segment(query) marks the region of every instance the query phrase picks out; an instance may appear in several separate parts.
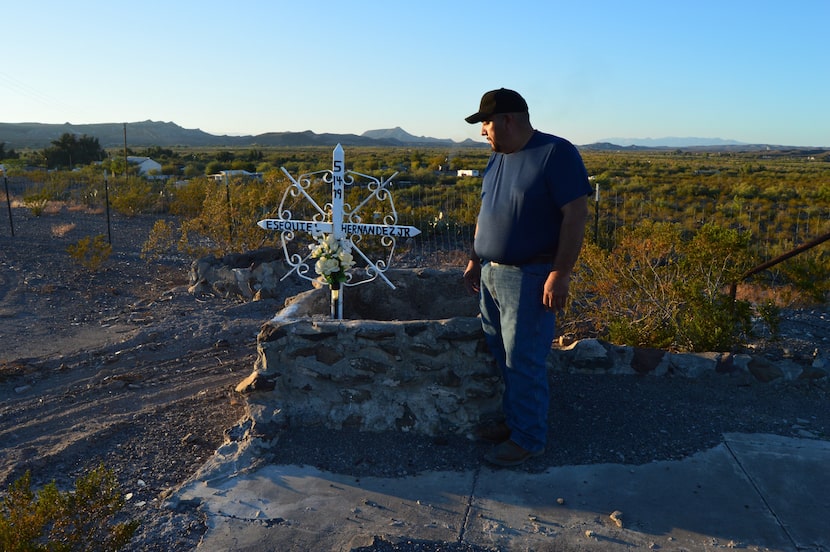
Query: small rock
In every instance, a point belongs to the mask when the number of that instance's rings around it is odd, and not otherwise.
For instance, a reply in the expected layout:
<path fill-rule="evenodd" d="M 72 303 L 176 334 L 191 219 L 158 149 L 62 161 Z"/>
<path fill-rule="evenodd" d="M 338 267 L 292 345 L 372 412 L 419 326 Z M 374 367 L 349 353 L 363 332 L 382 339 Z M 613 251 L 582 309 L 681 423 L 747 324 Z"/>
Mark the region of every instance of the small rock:
<path fill-rule="evenodd" d="M 615 523 L 619 528 L 623 528 L 623 512 L 619 511 L 620 510 L 616 510 L 609 515 L 610 519 L 615 522 Z"/>

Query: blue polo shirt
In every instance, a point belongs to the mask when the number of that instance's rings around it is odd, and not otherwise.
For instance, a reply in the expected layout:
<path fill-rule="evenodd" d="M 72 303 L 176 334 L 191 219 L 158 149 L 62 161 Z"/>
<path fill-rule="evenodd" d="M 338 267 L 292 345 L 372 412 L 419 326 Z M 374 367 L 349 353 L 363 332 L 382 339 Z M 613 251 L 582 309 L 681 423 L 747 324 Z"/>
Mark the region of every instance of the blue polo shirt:
<path fill-rule="evenodd" d="M 477 255 L 483 259 L 506 264 L 521 265 L 540 255 L 555 255 L 559 238 L 562 219 L 561 207 L 578 198 L 592 193 L 584 163 L 576 147 L 563 138 L 536 131 L 522 150 L 509 154 L 493 153 L 484 172 L 477 234 L 474 247 Z"/>

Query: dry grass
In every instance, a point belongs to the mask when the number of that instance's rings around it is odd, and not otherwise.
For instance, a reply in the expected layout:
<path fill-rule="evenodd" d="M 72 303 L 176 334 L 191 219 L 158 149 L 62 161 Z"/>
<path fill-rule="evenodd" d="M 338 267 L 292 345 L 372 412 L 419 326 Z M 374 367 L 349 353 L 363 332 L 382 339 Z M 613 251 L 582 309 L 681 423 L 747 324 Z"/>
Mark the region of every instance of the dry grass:
<path fill-rule="evenodd" d="M 43 208 L 42 215 L 57 215 L 63 210 L 65 203 L 61 201 L 47 201 L 45 206 Z"/>
<path fill-rule="evenodd" d="M 25 375 L 30 368 L 29 368 L 25 362 L 18 360 L 13 360 L 15 361 L 0 362 L 0 382 L 3 382 L 9 379 Z"/>
<path fill-rule="evenodd" d="M 52 225 L 51 230 L 51 235 L 54 237 L 63 237 L 65 236 L 76 227 L 76 223 L 64 223 L 62 224 Z"/>
<path fill-rule="evenodd" d="M 105 208 L 101 206 L 97 206 L 93 207 L 80 203 L 70 203 L 66 205 L 68 212 L 77 212 L 89 214 L 102 214 L 105 212 Z"/>
<path fill-rule="evenodd" d="M 83 203 L 72 201 L 58 201 L 50 200 L 45 203 L 41 215 L 58 215 L 65 209 L 70 212 L 76 213 L 99 214 L 103 214 L 106 209 L 102 206 L 90 206 Z M 13 196 L 10 202 L 11 208 L 24 208 L 29 209 L 31 205 L 20 198 Z M 2 199 L 3 203 L 7 200 Z"/>
<path fill-rule="evenodd" d="M 736 299 L 747 301 L 754 305 L 758 305 L 770 302 L 781 308 L 787 308 L 796 309 L 813 307 L 816 303 L 814 299 L 808 294 L 798 289 L 791 285 L 781 285 L 772 287 L 749 283 L 751 284 L 740 284 L 737 288 Z"/>

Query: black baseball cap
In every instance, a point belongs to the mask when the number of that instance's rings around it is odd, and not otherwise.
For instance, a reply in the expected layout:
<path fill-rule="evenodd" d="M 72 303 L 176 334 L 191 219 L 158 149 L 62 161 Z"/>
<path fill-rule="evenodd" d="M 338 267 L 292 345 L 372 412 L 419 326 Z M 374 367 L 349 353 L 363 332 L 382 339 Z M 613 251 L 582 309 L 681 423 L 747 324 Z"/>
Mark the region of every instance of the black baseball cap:
<path fill-rule="evenodd" d="M 491 115 L 501 113 L 528 112 L 528 107 L 526 102 L 519 93 L 505 88 L 501 88 L 487 92 L 482 96 L 478 112 L 464 119 L 469 123 L 476 123 L 488 120 Z"/>

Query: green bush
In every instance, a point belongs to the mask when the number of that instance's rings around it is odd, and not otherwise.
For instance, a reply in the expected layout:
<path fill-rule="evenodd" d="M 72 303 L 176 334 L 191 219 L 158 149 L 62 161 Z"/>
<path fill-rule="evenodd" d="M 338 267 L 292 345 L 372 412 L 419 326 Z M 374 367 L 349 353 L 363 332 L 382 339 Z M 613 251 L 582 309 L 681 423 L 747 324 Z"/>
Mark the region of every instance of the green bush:
<path fill-rule="evenodd" d="M 805 252 L 782 263 L 777 268 L 787 281 L 806 293 L 812 300 L 818 303 L 825 303 L 830 292 L 830 279 L 827 275 L 830 271 L 830 254 L 826 244 Z"/>
<path fill-rule="evenodd" d="M 751 264 L 748 235 L 706 224 L 690 237 L 678 224 L 644 221 L 636 228 L 624 231 L 616 248 L 610 252 L 586 243 L 574 281 L 575 296 L 583 298 L 573 306 L 577 319 L 590 324 L 596 332 L 616 343 L 638 346 L 688 351 L 727 351 L 741 336 L 749 331 L 751 322 L 749 303 L 732 300 L 728 292 L 729 286 Z"/>
<path fill-rule="evenodd" d="M 101 466 L 76 481 L 74 492 L 60 492 L 54 482 L 35 493 L 31 488 L 31 478 L 28 472 L 10 486 L 6 497 L 0 504 L 0 548 L 5 552 L 76 552 L 92 550 L 104 552 L 119 550 L 129 543 L 139 524 L 137 520 L 115 523 L 115 519 L 124 505 L 124 499 L 120 492 L 113 472 Z"/>
<path fill-rule="evenodd" d="M 122 180 L 115 183 L 110 187 L 110 202 L 114 209 L 128 216 L 133 216 L 144 213 L 158 212 L 162 210 L 160 204 L 163 200 L 163 196 L 152 183 L 141 178 L 127 178 L 126 181 Z"/>
<path fill-rule="evenodd" d="M 81 265 L 93 273 L 98 270 L 103 262 L 108 259 L 112 251 L 112 246 L 106 240 L 105 235 L 98 235 L 93 238 L 88 236 L 80 239 L 77 243 L 68 246 L 67 251 L 72 258 Z"/>
<path fill-rule="evenodd" d="M 768 300 L 756 306 L 756 310 L 760 319 L 765 323 L 768 328 L 773 339 L 778 339 L 780 336 L 781 310 L 773 300 Z"/>
<path fill-rule="evenodd" d="M 26 208 L 30 209 L 33 215 L 38 217 L 42 215 L 47 205 L 50 198 L 48 192 L 42 190 L 38 192 L 26 194 L 23 199 L 23 203 Z"/>
<path fill-rule="evenodd" d="M 173 225 L 163 220 L 158 220 L 154 224 L 147 239 L 142 246 L 140 257 L 145 260 L 152 261 L 158 260 L 165 255 L 174 252 L 176 248 Z"/>

